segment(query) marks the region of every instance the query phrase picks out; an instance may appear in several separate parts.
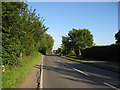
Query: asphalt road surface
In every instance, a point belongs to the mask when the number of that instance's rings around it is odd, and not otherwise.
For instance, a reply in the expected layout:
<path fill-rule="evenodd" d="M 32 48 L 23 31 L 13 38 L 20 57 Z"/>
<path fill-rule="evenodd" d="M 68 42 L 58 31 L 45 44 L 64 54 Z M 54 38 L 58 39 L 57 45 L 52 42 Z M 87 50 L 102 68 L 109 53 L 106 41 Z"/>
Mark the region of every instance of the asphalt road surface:
<path fill-rule="evenodd" d="M 84 64 L 83 64 L 76 62 L 61 58 L 55 55 L 49 55 L 45 56 L 42 62 L 41 69 L 41 73 L 40 88 L 86 88 L 90 89 L 91 88 L 97 89 L 99 90 L 99 88 L 107 90 L 115 90 L 120 88 L 120 81 L 119 77 L 120 75 L 117 73 L 106 70 L 91 66 Z"/>

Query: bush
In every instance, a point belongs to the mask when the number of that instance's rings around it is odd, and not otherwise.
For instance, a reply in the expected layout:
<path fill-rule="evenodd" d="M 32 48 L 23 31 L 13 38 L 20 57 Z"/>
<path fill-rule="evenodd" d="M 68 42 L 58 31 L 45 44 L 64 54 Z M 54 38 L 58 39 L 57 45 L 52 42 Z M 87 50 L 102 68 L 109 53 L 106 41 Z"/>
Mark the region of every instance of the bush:
<path fill-rule="evenodd" d="M 117 63 L 120 59 L 119 56 L 120 50 L 119 52 L 120 48 L 120 45 L 112 45 L 108 46 L 98 46 L 90 48 L 88 48 L 84 50 L 82 50 L 82 57 L 94 59 L 100 60 L 111 61 L 117 61 Z"/>
<path fill-rule="evenodd" d="M 2 60 L 4 65 L 18 65 L 19 63 L 19 62 L 18 58 L 24 56 L 28 56 L 35 51 L 40 51 L 44 53 L 50 52 L 52 50 L 53 44 L 54 42 L 52 37 L 48 34 L 46 32 L 48 28 L 45 28 L 47 27 L 43 25 L 42 17 L 41 19 L 38 14 L 37 16 L 35 10 L 36 9 L 32 10 L 32 7 L 29 11 L 27 3 L 22 2 L 2 2 L 2 48 L 3 46 L 2 53 Z"/>

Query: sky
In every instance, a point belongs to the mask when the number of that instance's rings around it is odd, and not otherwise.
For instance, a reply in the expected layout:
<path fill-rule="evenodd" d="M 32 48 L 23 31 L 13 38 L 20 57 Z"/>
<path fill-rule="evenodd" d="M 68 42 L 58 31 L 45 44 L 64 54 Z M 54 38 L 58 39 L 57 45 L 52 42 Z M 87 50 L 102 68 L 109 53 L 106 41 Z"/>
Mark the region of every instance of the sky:
<path fill-rule="evenodd" d="M 60 46 L 62 42 L 60 41 L 62 40 L 61 36 L 66 36 L 70 30 L 74 29 L 72 28 L 79 29 L 83 29 L 85 28 L 90 30 L 90 31 L 94 37 L 94 43 L 97 45 L 109 45 L 115 43 L 115 39 L 114 36 L 118 31 L 118 2 L 27 2 L 29 8 L 32 6 L 33 9 L 36 9 L 36 13 L 38 14 L 45 19 L 44 24 L 49 28 L 47 32 L 48 33 L 52 36 L 55 42 L 54 41 L 54 45 L 53 50 L 55 50 Z"/>

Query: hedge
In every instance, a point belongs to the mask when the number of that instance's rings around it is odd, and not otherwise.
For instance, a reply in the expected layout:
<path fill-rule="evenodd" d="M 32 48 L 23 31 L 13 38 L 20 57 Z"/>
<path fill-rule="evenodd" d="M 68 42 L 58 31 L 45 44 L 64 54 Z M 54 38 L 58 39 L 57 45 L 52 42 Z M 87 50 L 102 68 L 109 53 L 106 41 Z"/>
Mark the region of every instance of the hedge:
<path fill-rule="evenodd" d="M 87 58 L 95 59 L 99 60 L 112 61 L 117 61 L 117 63 L 120 59 L 120 53 L 119 55 L 120 51 L 120 43 L 119 45 L 115 45 L 105 46 L 97 46 L 90 48 L 88 48 L 84 50 L 82 50 L 82 57 Z"/>

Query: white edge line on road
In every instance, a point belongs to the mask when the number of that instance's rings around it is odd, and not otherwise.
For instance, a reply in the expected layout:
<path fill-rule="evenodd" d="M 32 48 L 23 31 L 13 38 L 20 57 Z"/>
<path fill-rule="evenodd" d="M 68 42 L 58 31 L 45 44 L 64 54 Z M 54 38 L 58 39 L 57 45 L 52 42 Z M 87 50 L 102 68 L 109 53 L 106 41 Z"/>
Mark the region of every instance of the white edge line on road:
<path fill-rule="evenodd" d="M 73 68 L 74 70 L 83 74 L 87 76 L 88 76 L 88 74 L 83 72 L 84 71 L 79 70 L 75 68 Z"/>
<path fill-rule="evenodd" d="M 105 82 L 104 83 L 104 84 L 112 88 L 117 89 L 119 89 Z"/>
<path fill-rule="evenodd" d="M 41 71 L 40 84 L 40 88 L 43 88 L 43 62 L 44 56 L 42 58 L 41 67 Z"/>

